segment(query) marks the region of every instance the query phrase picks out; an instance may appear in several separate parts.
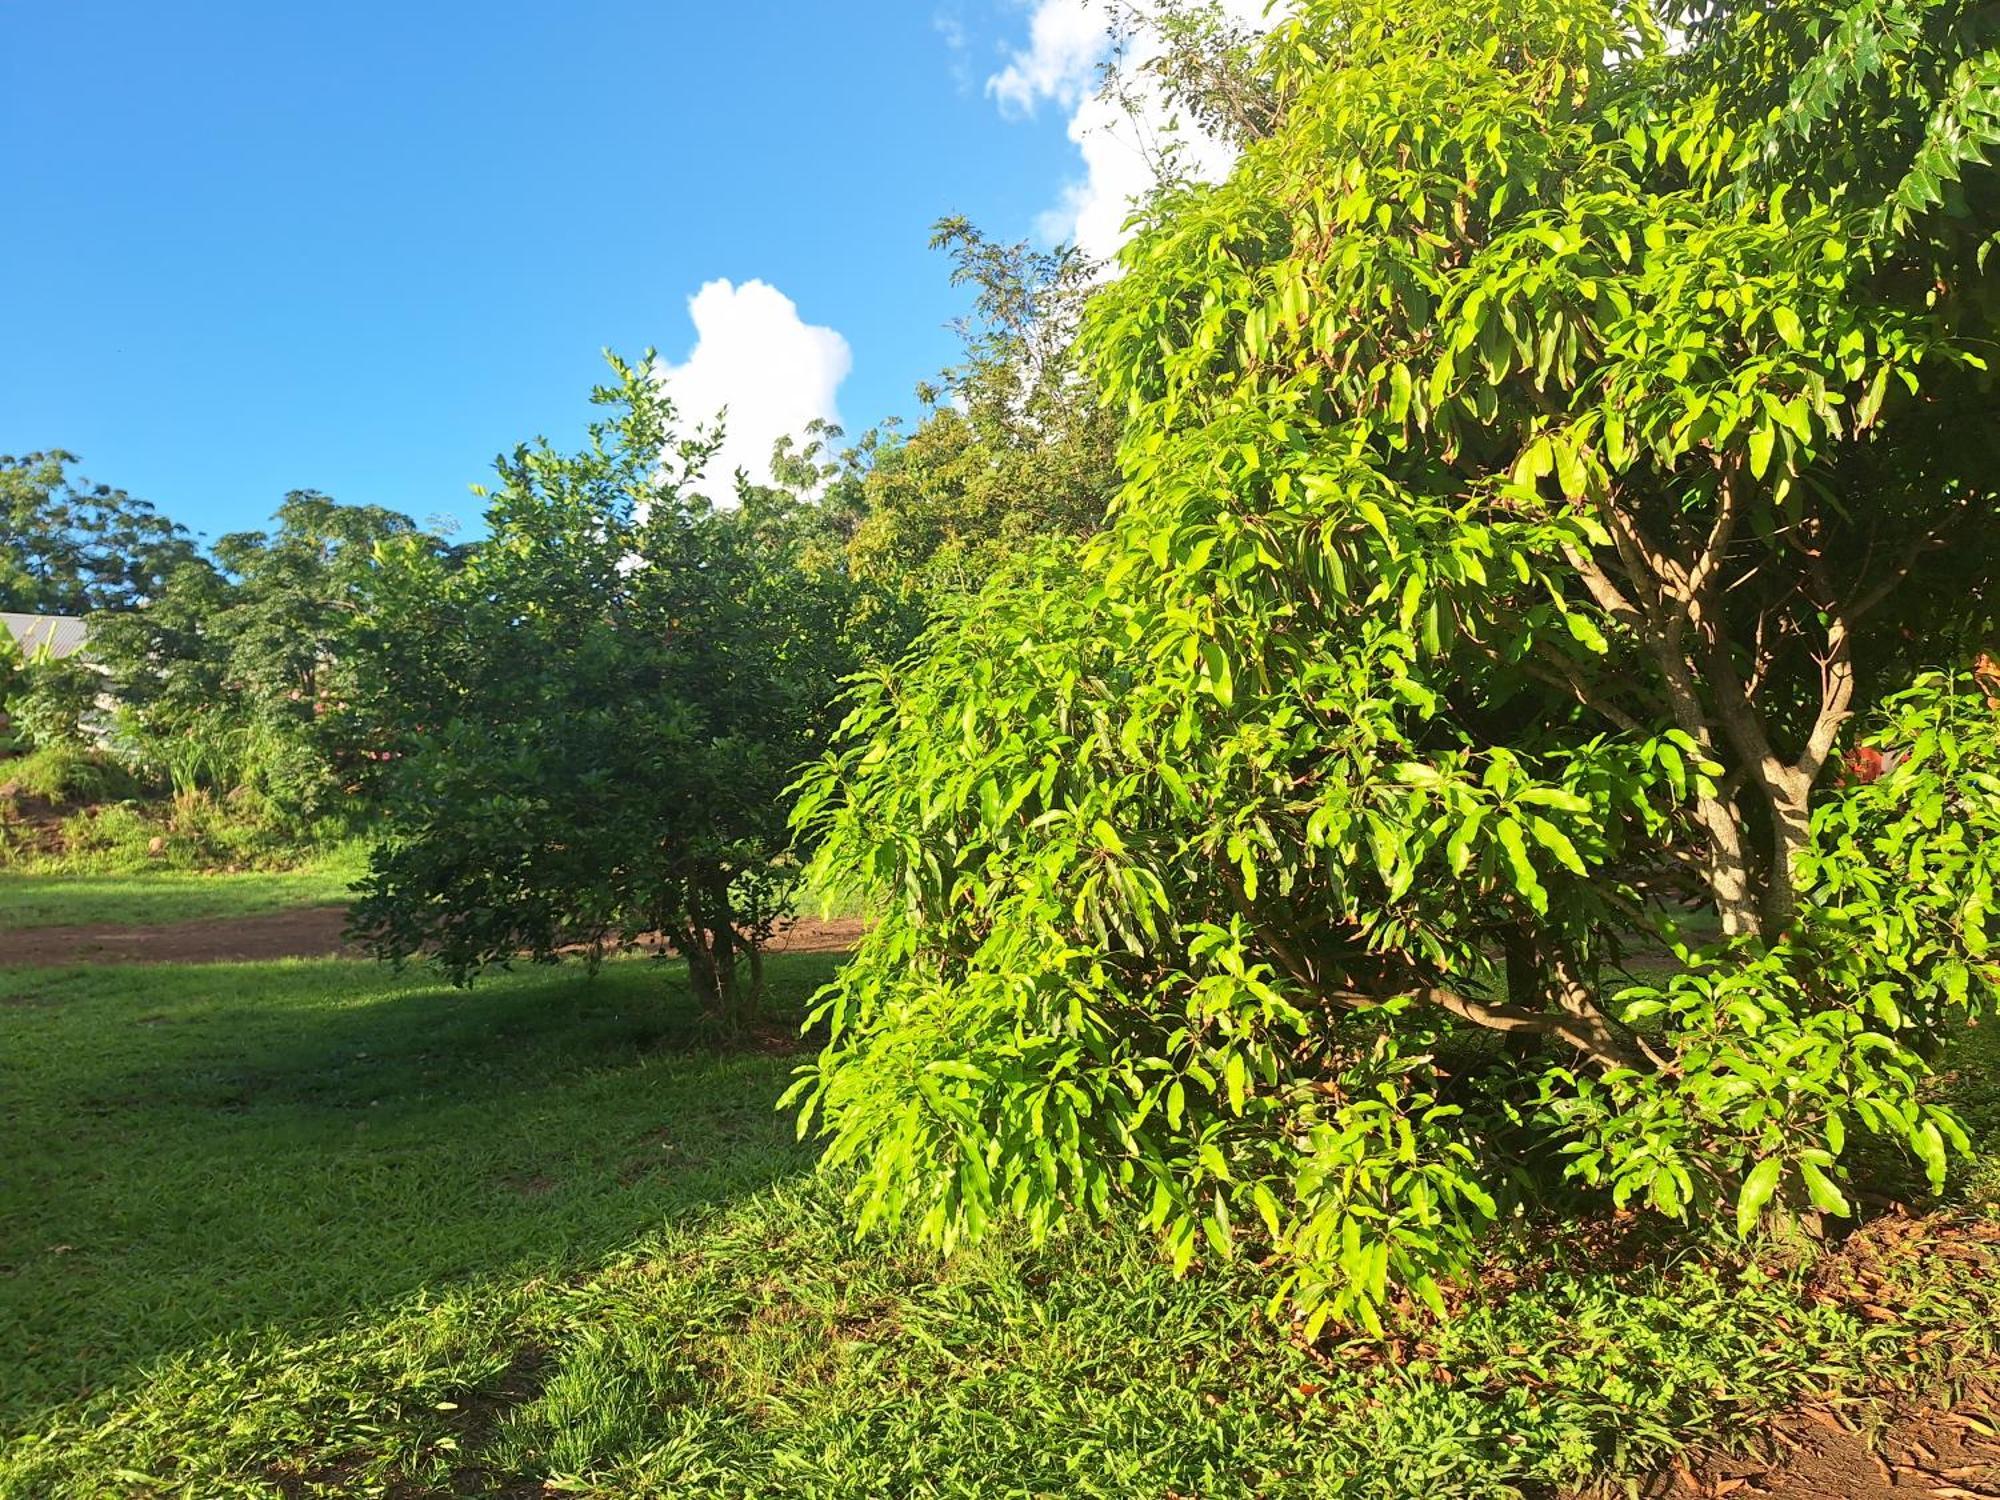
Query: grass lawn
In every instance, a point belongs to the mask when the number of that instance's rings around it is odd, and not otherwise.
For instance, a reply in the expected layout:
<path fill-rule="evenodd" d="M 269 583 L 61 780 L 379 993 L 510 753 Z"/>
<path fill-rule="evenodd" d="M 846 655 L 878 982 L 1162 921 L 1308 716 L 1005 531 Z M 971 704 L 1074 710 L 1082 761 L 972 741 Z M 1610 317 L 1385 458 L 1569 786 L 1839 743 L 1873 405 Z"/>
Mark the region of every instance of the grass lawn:
<path fill-rule="evenodd" d="M 31 874 L 0 870 L 0 930 L 70 925 L 158 925 L 205 918 L 242 916 L 293 908 L 346 904 L 349 887 L 365 869 L 365 862 L 352 853 L 345 853 L 294 871 L 223 874 L 164 872 L 133 875 Z"/>
<path fill-rule="evenodd" d="M 531 969 L 461 993 L 349 960 L 259 965 L 0 972 L 0 1496 L 306 1495 L 867 1496 L 1501 1496 L 1650 1464 L 1679 1445 L 1737 1434 L 1801 1395 L 1950 1379 L 1993 1366 L 2000 1264 L 1932 1255 L 1919 1225 L 1868 1232 L 1812 1270 L 1787 1273 L 1621 1253 L 1599 1241 L 1543 1246 L 1450 1324 L 1381 1345 L 1302 1350 L 1258 1315 L 1242 1284 L 1214 1271 L 1176 1282 L 1143 1239 L 1077 1231 L 1039 1250 L 1003 1239 L 946 1260 L 897 1239 L 855 1244 L 829 1184 L 770 1107 L 793 1063 L 779 1040 L 719 1050 L 694 1025 L 676 969 L 620 961 L 598 976 Z M 1989 1149 L 2000 1136 L 1989 1054 L 1978 1057 L 1961 1084 Z M 834 961 L 797 955 L 771 962 L 782 1004 L 796 1009 Z"/>

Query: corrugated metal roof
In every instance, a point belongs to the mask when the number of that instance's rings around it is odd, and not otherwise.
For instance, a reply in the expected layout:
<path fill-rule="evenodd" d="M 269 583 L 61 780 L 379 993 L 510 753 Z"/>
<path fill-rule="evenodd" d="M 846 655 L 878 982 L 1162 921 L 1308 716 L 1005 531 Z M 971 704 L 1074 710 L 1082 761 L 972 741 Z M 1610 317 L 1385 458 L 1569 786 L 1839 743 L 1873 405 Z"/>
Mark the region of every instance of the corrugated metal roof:
<path fill-rule="evenodd" d="M 39 615 L 0 611 L 0 625 L 4 625 L 21 649 L 23 655 L 32 655 L 46 646 L 56 658 L 66 657 L 83 650 L 87 642 L 88 628 L 86 620 L 80 617 L 56 615 Z"/>

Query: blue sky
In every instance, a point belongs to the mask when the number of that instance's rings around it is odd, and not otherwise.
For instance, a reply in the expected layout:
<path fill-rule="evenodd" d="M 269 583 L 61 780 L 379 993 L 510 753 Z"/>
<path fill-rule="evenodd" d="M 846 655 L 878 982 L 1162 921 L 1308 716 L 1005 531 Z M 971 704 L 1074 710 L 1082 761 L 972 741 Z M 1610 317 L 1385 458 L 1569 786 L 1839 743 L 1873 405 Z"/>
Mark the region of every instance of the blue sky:
<path fill-rule="evenodd" d="M 493 453 L 540 432 L 562 442 L 578 435 L 602 346 L 685 361 L 698 338 L 688 301 L 707 285 L 703 354 L 675 389 L 698 400 L 746 369 L 769 371 L 747 399 L 822 405 L 849 357 L 834 400 L 850 432 L 912 407 L 911 386 L 953 356 L 948 322 L 965 306 L 925 241 L 936 217 L 957 212 L 1008 238 L 1072 230 L 1093 169 L 1070 137 L 1099 26 L 1079 0 L 732 0 L 597 0 L 142 4 L 79 0 L 0 0 L 0 169 L 11 221 L 0 241 L 0 453 L 68 447 L 91 478 L 127 487 L 207 536 L 260 523 L 289 488 L 470 520 Z"/>

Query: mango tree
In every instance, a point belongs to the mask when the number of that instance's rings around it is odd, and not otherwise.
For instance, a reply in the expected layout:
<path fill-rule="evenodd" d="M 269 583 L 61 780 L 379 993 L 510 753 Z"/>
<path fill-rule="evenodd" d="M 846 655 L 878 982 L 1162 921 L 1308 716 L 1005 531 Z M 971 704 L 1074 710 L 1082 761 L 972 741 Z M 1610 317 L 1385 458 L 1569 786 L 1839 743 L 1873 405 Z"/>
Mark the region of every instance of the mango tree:
<path fill-rule="evenodd" d="M 1154 203 L 1085 336 L 1095 378 L 1124 423 L 1113 529 L 1085 554 L 1032 557 L 858 694 L 842 746 L 809 778 L 802 812 L 828 872 L 873 889 L 887 916 L 823 1002 L 833 1041 L 793 1094 L 858 1176 L 864 1220 L 909 1218 L 947 1244 L 1012 1214 L 1042 1233 L 1068 1212 L 1141 1214 L 1182 1263 L 1256 1247 L 1305 1318 L 1375 1321 L 1398 1295 L 1430 1300 L 1502 1215 L 1575 1210 L 1577 1191 L 1687 1222 L 1849 1213 L 1856 1136 L 1901 1146 L 1936 1186 L 1962 1131 L 1922 1083 L 1940 1038 L 1994 1001 L 2000 722 L 1972 670 L 1993 630 L 1997 440 L 1993 390 L 2000 66 L 1988 17 L 1971 3 L 1611 5 L 1594 0 L 1304 0 L 1260 55 L 1269 123 L 1220 186 L 1177 188 Z"/>

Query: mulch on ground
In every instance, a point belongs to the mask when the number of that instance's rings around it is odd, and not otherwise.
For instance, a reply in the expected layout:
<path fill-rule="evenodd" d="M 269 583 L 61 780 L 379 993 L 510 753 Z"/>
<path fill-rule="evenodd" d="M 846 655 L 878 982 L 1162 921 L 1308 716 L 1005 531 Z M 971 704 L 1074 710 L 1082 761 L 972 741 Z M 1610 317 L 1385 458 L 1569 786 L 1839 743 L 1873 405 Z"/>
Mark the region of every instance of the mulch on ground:
<path fill-rule="evenodd" d="M 364 957 L 366 950 L 342 937 L 347 914 L 341 907 L 314 907 L 244 916 L 196 920 L 157 926 L 84 925 L 43 927 L 0 933 L 0 965 L 55 966 L 90 964 L 239 962 L 291 958 Z M 778 931 L 767 952 L 841 952 L 852 948 L 866 925 L 855 919 L 802 919 Z"/>
<path fill-rule="evenodd" d="M 1991 1399 L 1956 1411 L 1902 1411 L 1865 1406 L 1855 1409 L 1808 1407 L 1794 1412 L 1765 1431 L 1759 1457 L 1712 1458 L 1676 1467 L 1639 1489 L 1641 1500 L 1903 1500 L 1924 1496 L 1945 1500 L 2000 1500 L 2000 1415 Z"/>

